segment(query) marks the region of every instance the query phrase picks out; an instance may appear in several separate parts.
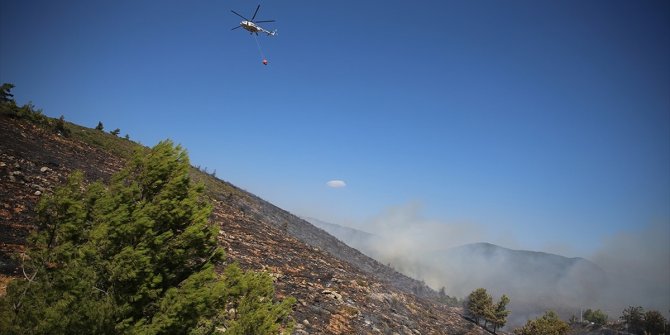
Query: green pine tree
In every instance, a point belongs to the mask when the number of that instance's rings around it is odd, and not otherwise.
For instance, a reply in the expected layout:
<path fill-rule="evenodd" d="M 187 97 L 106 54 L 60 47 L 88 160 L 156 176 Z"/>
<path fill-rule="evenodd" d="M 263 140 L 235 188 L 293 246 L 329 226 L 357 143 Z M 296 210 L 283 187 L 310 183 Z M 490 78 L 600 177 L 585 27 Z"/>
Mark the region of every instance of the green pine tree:
<path fill-rule="evenodd" d="M 510 301 L 509 297 L 503 294 L 500 299 L 498 303 L 496 304 L 492 314 L 491 323 L 493 327 L 493 333 L 496 333 L 497 330 L 505 325 L 507 321 L 507 317 L 509 316 L 510 312 L 509 310 L 506 310 L 506 306 Z"/>
<path fill-rule="evenodd" d="M 493 307 L 492 297 L 487 293 L 486 289 L 482 288 L 478 288 L 469 294 L 466 304 L 467 309 L 469 313 L 473 318 L 478 325 L 481 318 L 485 322 L 484 326 L 486 327 L 487 320 L 487 316 L 489 316 Z"/>
<path fill-rule="evenodd" d="M 31 237 L 22 266 L 24 278 L 10 282 L 6 296 L 0 299 L 0 329 L 9 334 L 68 334 L 77 333 L 100 334 L 210 334 L 225 329 L 232 334 L 274 334 L 291 329 L 290 314 L 293 298 L 275 302 L 271 277 L 264 274 L 243 271 L 233 264 L 219 276 L 213 268 L 224 256 L 217 244 L 217 227 L 209 222 L 212 207 L 205 201 L 202 185 L 192 185 L 189 175 L 189 163 L 186 151 L 166 140 L 156 146 L 147 154 L 137 154 L 122 171 L 114 176 L 109 187 L 96 182 L 85 187 L 82 174 L 76 172 L 63 187 L 42 201 L 38 207 L 37 233 Z M 233 314 L 226 311 L 231 308 L 237 311 Z"/>
<path fill-rule="evenodd" d="M 13 94 L 11 94 L 11 90 L 16 86 L 10 83 L 3 83 L 0 87 L 0 104 L 7 103 L 14 103 Z"/>

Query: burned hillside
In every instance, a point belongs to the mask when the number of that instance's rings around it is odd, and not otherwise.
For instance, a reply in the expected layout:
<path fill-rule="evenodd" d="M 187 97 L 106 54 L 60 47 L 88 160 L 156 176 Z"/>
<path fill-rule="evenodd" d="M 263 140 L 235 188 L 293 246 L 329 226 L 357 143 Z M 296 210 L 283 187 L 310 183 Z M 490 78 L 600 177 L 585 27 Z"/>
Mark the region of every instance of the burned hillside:
<path fill-rule="evenodd" d="M 422 283 L 406 277 L 350 248 L 338 240 L 303 220 L 266 202 L 259 198 L 228 183 L 194 169 L 191 177 L 205 183 L 206 191 L 214 205 L 213 221 L 220 226 L 219 240 L 227 255 L 227 262 L 237 262 L 244 268 L 266 271 L 274 278 L 278 296 L 294 296 L 298 302 L 294 308 L 297 334 L 362 334 L 371 333 L 394 334 L 485 334 L 483 330 L 463 318 L 459 309 L 443 306 L 430 299 L 437 294 Z M 28 122 L 0 114 L 0 268 L 4 276 L 17 276 L 18 262 L 10 256 L 21 252 L 27 236 L 33 228 L 31 223 L 36 205 L 42 195 L 47 194 L 60 184 L 75 170 L 83 171 L 87 180 L 107 179 L 124 165 L 125 159 L 122 151 L 108 149 L 138 146 L 129 141 L 95 130 L 68 124 L 72 134 L 68 137 Z"/>

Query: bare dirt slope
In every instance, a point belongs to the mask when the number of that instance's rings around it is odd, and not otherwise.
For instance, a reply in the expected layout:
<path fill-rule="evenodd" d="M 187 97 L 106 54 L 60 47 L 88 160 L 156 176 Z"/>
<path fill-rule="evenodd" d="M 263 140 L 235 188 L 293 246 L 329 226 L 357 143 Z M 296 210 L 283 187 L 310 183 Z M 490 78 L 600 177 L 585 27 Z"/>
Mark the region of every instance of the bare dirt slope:
<path fill-rule="evenodd" d="M 434 292 L 421 283 L 404 276 L 350 248 L 330 235 L 293 215 L 274 206 L 249 193 L 194 169 L 193 177 L 204 182 L 214 205 L 213 221 L 222 228 L 218 239 L 227 252 L 229 262 L 238 262 L 245 268 L 267 271 L 274 277 L 278 296 L 293 296 L 299 300 L 293 311 L 297 324 L 295 334 L 487 334 L 482 329 L 462 318 L 459 309 L 445 307 L 431 301 Z M 25 122 L 0 115 L 0 270 L 5 276 L 15 274 L 18 264 L 10 256 L 22 250 L 26 237 L 32 228 L 31 220 L 40 197 L 50 192 L 74 170 L 82 170 L 88 180 L 106 179 L 125 164 L 125 159 L 99 146 L 78 140 L 81 136 L 65 137 Z M 73 133 L 85 134 L 96 130 L 75 127 Z M 128 141 L 114 138 L 110 141 Z"/>

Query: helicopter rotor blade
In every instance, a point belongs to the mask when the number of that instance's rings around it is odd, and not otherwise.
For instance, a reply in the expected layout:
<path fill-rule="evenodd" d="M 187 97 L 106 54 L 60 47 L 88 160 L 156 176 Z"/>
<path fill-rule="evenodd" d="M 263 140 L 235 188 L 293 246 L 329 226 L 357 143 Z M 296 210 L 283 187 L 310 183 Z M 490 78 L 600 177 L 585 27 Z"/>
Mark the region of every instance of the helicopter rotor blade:
<path fill-rule="evenodd" d="M 231 12 L 247 21 L 253 21 L 246 18 L 238 13 L 232 10 L 231 11 Z"/>
<path fill-rule="evenodd" d="M 242 27 L 238 25 L 238 26 L 235 27 L 230 30 L 234 30 Z"/>
<path fill-rule="evenodd" d="M 264 23 L 271 22 L 275 22 L 275 20 L 263 20 L 261 21 L 254 21 L 254 23 Z"/>
<path fill-rule="evenodd" d="M 260 4 L 259 4 L 256 9 L 253 16 L 252 15 L 252 19 L 249 21 L 252 21 L 252 23 L 257 14 L 259 10 L 260 6 Z"/>

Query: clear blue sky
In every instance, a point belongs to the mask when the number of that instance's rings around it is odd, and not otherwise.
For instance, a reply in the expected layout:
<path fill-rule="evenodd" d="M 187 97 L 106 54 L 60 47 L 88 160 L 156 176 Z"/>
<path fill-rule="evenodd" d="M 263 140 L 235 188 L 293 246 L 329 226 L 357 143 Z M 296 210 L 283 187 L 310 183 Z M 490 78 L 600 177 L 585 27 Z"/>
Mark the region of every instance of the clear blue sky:
<path fill-rule="evenodd" d="M 279 30 L 278 37 L 257 37 L 270 64 L 264 67 L 254 38 L 241 29 L 230 31 L 240 21 L 230 10 L 251 16 L 257 1 L 52 1 L 0 0 L 0 81 L 14 83 L 17 102 L 31 101 L 48 115 L 92 127 L 102 120 L 107 130 L 117 129 L 148 146 L 168 137 L 188 148 L 193 164 L 216 169 L 217 175 L 290 211 L 338 223 L 366 221 L 393 206 L 421 203 L 423 216 L 442 222 L 471 222 L 495 234 L 512 234 L 521 248 L 542 249 L 557 243 L 586 254 L 605 238 L 655 222 L 662 225 L 670 240 L 670 7 L 669 1 L 320 1 L 263 1 L 258 19 L 277 19 L 266 27 Z M 338 189 L 326 187 L 326 181 L 343 179 L 348 186 Z"/>

